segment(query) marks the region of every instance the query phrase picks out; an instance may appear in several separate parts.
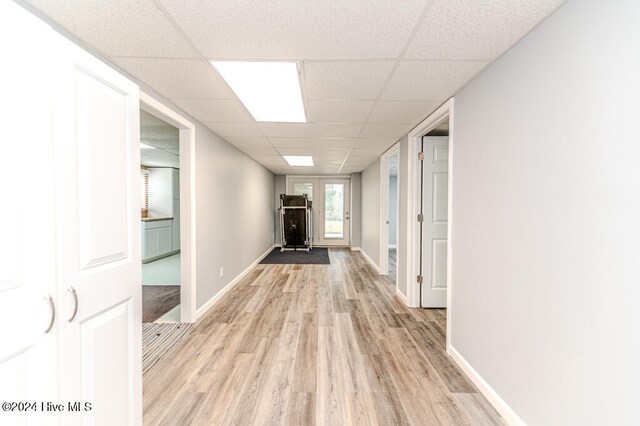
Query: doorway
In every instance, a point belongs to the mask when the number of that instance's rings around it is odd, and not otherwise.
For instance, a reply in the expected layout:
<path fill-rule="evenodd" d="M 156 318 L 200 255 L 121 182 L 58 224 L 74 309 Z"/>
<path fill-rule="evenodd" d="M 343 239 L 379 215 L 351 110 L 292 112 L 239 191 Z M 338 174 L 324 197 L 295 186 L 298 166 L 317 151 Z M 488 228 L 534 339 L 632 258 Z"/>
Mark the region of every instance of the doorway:
<path fill-rule="evenodd" d="M 141 209 L 142 277 L 142 301 L 143 323 L 180 323 L 180 174 L 179 129 L 141 109 L 140 114 Z"/>
<path fill-rule="evenodd" d="M 156 294 L 151 295 L 159 312 L 170 306 L 170 312 L 164 313 L 153 321 L 191 323 L 196 321 L 196 306 L 195 183 L 195 125 L 142 91 L 140 95 L 141 121 L 141 151 L 141 191 L 144 192 L 145 172 L 142 167 L 146 168 L 147 189 L 148 193 L 147 207 L 149 219 L 142 229 L 143 241 L 143 284 L 158 286 Z"/>
<path fill-rule="evenodd" d="M 287 176 L 287 193 L 293 195 L 300 195 L 305 194 L 312 203 L 313 221 L 312 227 L 313 231 L 313 244 L 319 246 L 350 246 L 350 224 L 349 217 L 350 195 L 350 178 L 336 177 L 319 177 Z"/>
<path fill-rule="evenodd" d="M 380 228 L 380 271 L 381 275 L 387 275 L 392 282 L 397 283 L 397 258 L 399 235 L 399 228 L 398 224 L 399 212 L 398 196 L 399 194 L 399 144 L 396 144 L 381 156 L 380 167 L 380 209 L 381 213 L 380 217 L 381 221 Z"/>
<path fill-rule="evenodd" d="M 452 97 L 408 134 L 408 157 L 402 162 L 407 168 L 408 197 L 406 201 L 407 237 L 402 246 L 407 248 L 407 257 L 403 266 L 407 271 L 407 304 L 411 307 L 434 308 L 446 308 L 446 341 L 448 346 L 450 341 L 452 277 L 452 234 L 453 226 L 452 213 L 453 197 L 454 101 Z"/>

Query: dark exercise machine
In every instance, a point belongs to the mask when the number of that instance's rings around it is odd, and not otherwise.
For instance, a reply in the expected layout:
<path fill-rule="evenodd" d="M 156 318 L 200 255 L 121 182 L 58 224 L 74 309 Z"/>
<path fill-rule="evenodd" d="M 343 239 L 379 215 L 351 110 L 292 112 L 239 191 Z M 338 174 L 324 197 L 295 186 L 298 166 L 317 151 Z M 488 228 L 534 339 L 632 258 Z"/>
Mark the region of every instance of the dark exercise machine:
<path fill-rule="evenodd" d="M 313 238 L 312 217 L 312 203 L 308 198 L 306 194 L 300 195 L 292 195 L 280 194 L 280 219 L 281 239 L 282 243 L 281 252 L 286 250 L 295 251 L 299 250 L 308 252 L 313 248 L 312 243 Z"/>

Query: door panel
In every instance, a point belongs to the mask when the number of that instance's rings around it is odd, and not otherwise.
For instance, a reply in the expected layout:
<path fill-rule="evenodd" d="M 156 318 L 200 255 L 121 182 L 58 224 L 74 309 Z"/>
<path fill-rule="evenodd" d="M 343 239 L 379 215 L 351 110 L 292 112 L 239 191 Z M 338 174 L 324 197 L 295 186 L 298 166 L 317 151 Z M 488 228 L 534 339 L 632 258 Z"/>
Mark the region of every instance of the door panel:
<path fill-rule="evenodd" d="M 108 417 L 112 424 L 128 424 L 131 410 L 130 403 L 132 397 L 131 390 L 133 386 L 133 376 L 127 373 L 130 359 L 135 355 L 129 339 L 122 339 L 121 336 L 127 336 L 133 331 L 132 298 L 127 301 L 109 309 L 81 323 L 80 328 L 82 355 L 82 373 L 83 381 L 81 401 L 95 401 L 95 410 L 84 412 L 84 421 L 89 424 L 103 420 L 95 415 L 99 411 L 109 413 Z"/>
<path fill-rule="evenodd" d="M 424 221 L 422 228 L 422 257 L 421 261 L 423 278 L 422 291 L 422 307 L 446 308 L 447 276 L 447 248 L 448 198 L 448 136 L 439 137 L 424 137 L 422 149 L 425 155 L 423 162 L 423 180 L 422 184 Z"/>
<path fill-rule="evenodd" d="M 313 231 L 314 245 L 331 246 L 348 246 L 350 242 L 349 215 L 350 197 L 350 179 L 322 178 L 289 177 L 287 194 L 299 195 L 306 194 L 313 203 Z"/>
<path fill-rule="evenodd" d="M 349 179 L 320 179 L 318 187 L 321 191 L 320 196 L 322 203 L 320 230 L 320 235 L 319 244 L 324 245 L 338 245 L 340 246 L 349 245 Z"/>
<path fill-rule="evenodd" d="M 70 124 L 58 132 L 56 139 L 56 182 L 59 201 L 57 205 L 58 250 L 66 255 L 59 259 L 59 278 L 64 285 L 59 298 L 66 301 L 61 312 L 64 325 L 64 399 L 70 401 L 93 402 L 93 410 L 79 414 L 68 413 L 67 423 L 76 424 L 83 420 L 97 424 L 132 424 L 141 422 L 141 286 L 139 183 L 139 103 L 137 86 L 121 75 L 77 47 L 68 45 L 69 62 L 68 79 L 61 89 L 69 92 L 60 96 L 69 103 L 57 109 L 66 116 L 57 117 L 57 122 Z M 73 287 L 77 293 L 77 313 L 70 323 L 76 303 L 65 287 Z"/>
<path fill-rule="evenodd" d="M 53 103 L 53 83 L 59 74 L 55 54 L 56 39 L 48 34 L 49 28 L 13 2 L 0 2 L 0 49 L 3 55 L 2 68 L 0 113 L 3 123 L 2 155 L 5 160 L 0 168 L 0 193 L 2 197 L 0 220 L 2 227 L 0 250 L 0 367 L 0 402 L 56 401 L 60 398 L 57 390 L 58 342 L 55 337 L 59 322 L 54 322 L 49 333 L 44 333 L 52 318 L 51 304 L 44 298 L 50 296 L 55 303 L 55 236 L 54 219 L 52 107 Z M 56 415 L 20 411 L 9 412 L 2 410 L 0 414 L 0 425 L 59 424 L 60 418 Z M 46 63 L 46 74 L 41 71 Z"/>

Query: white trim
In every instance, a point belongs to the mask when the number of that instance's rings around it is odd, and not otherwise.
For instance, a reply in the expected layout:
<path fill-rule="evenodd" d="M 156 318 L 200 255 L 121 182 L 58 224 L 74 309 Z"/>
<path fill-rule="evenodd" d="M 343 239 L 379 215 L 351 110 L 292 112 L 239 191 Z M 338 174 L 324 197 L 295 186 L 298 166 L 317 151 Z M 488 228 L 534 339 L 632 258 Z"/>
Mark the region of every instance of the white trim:
<path fill-rule="evenodd" d="M 397 249 L 397 245 L 395 244 L 390 244 L 387 246 L 391 249 Z"/>
<path fill-rule="evenodd" d="M 196 311 L 196 320 L 198 320 L 206 314 L 208 310 L 214 306 L 220 299 L 236 285 L 255 267 L 259 264 L 261 260 L 265 258 L 269 253 L 279 246 L 274 244 L 265 252 L 261 255 L 251 264 L 231 281 L 227 285 Z"/>
<path fill-rule="evenodd" d="M 368 256 L 364 250 L 360 249 L 359 251 L 368 263 L 375 269 L 377 273 L 381 275 L 380 269 L 378 265 Z"/>
<path fill-rule="evenodd" d="M 462 370 L 465 374 L 498 412 L 507 424 L 517 426 L 526 426 L 526 424 L 513 410 L 467 361 L 451 344 L 447 344 L 447 353 Z"/>
<path fill-rule="evenodd" d="M 352 252 L 356 252 L 361 251 L 361 248 L 356 246 L 357 247 L 350 247 L 350 249 Z"/>
<path fill-rule="evenodd" d="M 396 294 L 401 300 L 406 306 L 407 304 L 407 299 L 406 295 L 403 294 L 397 286 L 396 289 Z"/>
<path fill-rule="evenodd" d="M 180 233 L 181 270 L 180 275 L 181 284 L 180 288 L 181 322 L 196 322 L 197 263 L 196 224 L 196 172 L 195 149 L 195 125 L 187 119 L 148 94 L 140 90 L 140 108 L 174 126 L 179 129 L 180 167 L 180 216 L 181 220 Z"/>
<path fill-rule="evenodd" d="M 439 124 L 444 118 L 449 117 L 449 123 L 448 203 L 447 272 L 447 303 L 446 342 L 449 343 L 451 339 L 452 291 L 453 237 L 453 200 L 454 128 L 454 98 L 451 98 L 408 134 L 408 151 L 409 155 L 408 164 L 408 183 L 407 236 L 407 264 L 408 273 L 407 292 L 408 306 L 415 307 L 420 306 L 419 293 L 419 285 L 415 279 L 419 271 L 419 240 L 416 216 L 418 212 L 420 179 L 416 156 L 419 149 L 420 138 Z"/>
<path fill-rule="evenodd" d="M 389 206 L 389 157 L 395 155 L 399 155 L 399 143 L 396 143 L 381 155 L 380 160 L 380 185 L 379 202 L 380 206 L 379 223 L 379 234 L 380 238 L 379 245 L 380 275 L 388 275 L 388 251 L 389 245 L 388 226 L 387 222 Z M 396 229 L 400 227 L 398 225 Z"/>

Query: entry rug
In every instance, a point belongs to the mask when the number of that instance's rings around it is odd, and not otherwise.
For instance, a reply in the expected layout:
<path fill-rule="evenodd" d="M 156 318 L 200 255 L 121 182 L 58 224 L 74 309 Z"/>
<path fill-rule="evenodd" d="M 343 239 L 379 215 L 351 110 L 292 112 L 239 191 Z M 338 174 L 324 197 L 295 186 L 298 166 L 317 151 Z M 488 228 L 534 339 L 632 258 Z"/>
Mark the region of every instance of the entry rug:
<path fill-rule="evenodd" d="M 193 326 L 191 323 L 143 323 L 142 336 L 143 349 L 142 350 L 142 364 L 143 376 L 181 339 L 190 331 Z"/>
<path fill-rule="evenodd" d="M 281 252 L 279 247 L 276 247 L 273 251 L 268 254 L 259 264 L 330 264 L 330 260 L 327 248 L 318 247 L 312 249 L 308 252 L 302 250 L 296 251 L 287 251 Z"/>

